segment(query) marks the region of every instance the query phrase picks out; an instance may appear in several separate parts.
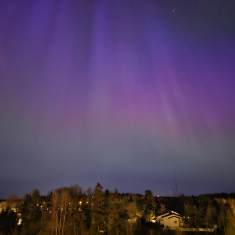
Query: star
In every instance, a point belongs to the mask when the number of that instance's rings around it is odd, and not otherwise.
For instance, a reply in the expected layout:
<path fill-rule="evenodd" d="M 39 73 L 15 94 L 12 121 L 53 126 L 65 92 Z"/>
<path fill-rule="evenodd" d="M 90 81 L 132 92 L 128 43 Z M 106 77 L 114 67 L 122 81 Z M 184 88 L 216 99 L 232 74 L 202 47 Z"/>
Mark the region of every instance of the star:
<path fill-rule="evenodd" d="M 173 8 L 171 11 L 172 14 L 175 14 L 176 10 L 176 8 Z"/>

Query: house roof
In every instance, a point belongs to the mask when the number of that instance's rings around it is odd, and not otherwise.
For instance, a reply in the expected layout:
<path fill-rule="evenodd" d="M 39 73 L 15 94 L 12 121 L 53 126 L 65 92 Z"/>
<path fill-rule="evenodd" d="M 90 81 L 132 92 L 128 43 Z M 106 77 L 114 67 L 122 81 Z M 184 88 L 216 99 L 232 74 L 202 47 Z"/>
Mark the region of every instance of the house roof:
<path fill-rule="evenodd" d="M 181 218 L 183 217 L 176 215 L 167 215 L 169 216 L 160 217 L 162 218 L 160 219 L 165 218 L 167 217 L 168 219 L 173 218 L 183 219 Z"/>
<path fill-rule="evenodd" d="M 182 216 L 178 213 L 174 211 L 168 211 L 168 212 L 161 215 L 157 216 L 157 218 L 159 221 L 162 217 L 163 218 L 171 216 L 169 217 L 175 217 L 182 218 Z"/>

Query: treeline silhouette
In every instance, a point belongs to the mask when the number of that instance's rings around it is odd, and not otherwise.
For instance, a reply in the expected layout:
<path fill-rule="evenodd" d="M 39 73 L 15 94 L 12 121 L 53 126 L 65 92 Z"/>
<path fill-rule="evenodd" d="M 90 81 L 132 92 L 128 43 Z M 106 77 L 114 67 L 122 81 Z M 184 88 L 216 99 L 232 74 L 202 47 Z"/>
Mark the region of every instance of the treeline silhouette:
<path fill-rule="evenodd" d="M 147 190 L 144 195 L 131 193 L 119 193 L 117 190 L 113 192 L 104 189 L 98 182 L 94 189 L 89 189 L 85 191 L 78 185 L 69 187 L 65 187 L 57 189 L 44 196 L 40 194 L 39 190 L 34 190 L 23 198 L 18 205 L 17 211 L 13 211 L 9 208 L 0 213 L 0 234 L 27 235 L 93 235 L 101 234 L 108 235 L 160 235 L 181 234 L 181 232 L 168 231 L 164 230 L 158 223 L 151 223 L 151 219 L 167 211 L 172 210 L 181 214 L 184 219 L 185 225 L 189 227 L 212 227 L 216 225 L 218 228 L 216 234 L 227 235 L 235 235 L 234 217 L 235 199 L 234 194 L 229 195 L 225 194 L 194 196 L 160 197 L 155 197 L 150 190 Z"/>

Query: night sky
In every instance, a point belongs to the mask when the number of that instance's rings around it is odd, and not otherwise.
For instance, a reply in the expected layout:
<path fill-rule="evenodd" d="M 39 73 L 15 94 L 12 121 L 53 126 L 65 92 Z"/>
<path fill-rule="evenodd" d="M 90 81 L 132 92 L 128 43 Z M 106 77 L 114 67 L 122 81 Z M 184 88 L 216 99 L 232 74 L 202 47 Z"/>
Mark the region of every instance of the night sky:
<path fill-rule="evenodd" d="M 235 191 L 235 13 L 235 1 L 212 0 L 71 0 L 0 0 L 0 197 L 15 194 L 22 194 L 38 187 L 43 193 L 53 188 L 77 183 L 84 187 L 93 186 L 99 181 L 107 188 L 130 192 L 142 192 L 146 189 L 150 189 L 155 193 L 170 195 L 178 193 L 193 194 Z"/>

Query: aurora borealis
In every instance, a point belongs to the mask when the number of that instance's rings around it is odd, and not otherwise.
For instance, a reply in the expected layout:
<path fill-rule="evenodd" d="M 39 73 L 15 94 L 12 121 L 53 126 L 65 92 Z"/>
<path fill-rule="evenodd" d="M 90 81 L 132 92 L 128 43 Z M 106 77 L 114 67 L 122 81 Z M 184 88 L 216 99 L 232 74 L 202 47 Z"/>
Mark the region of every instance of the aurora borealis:
<path fill-rule="evenodd" d="M 92 186 L 99 181 L 106 187 L 127 191 L 142 192 L 149 187 L 155 193 L 170 195 L 176 193 L 194 194 L 213 192 L 234 192 L 235 138 L 235 17 L 233 12 L 235 5 L 232 1 L 214 1 L 200 0 L 196 1 L 122 0 L 40 0 L 36 1 L 0 0 L 0 186 L 0 196 L 16 193 L 21 194 L 36 187 L 45 192 L 52 188 L 64 185 L 78 183 L 85 187 Z"/>

